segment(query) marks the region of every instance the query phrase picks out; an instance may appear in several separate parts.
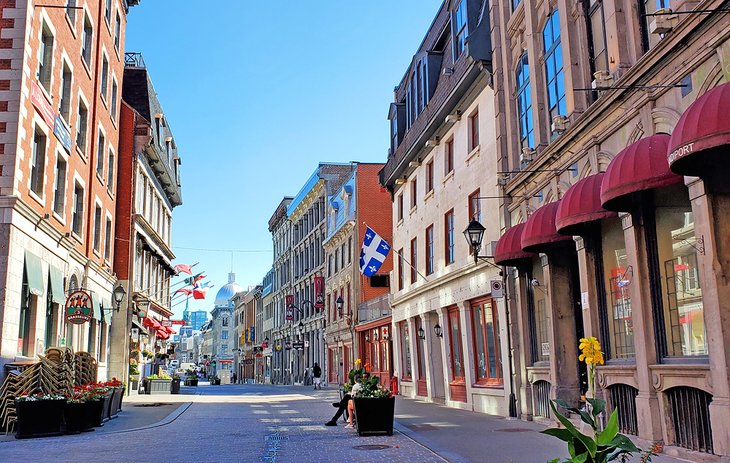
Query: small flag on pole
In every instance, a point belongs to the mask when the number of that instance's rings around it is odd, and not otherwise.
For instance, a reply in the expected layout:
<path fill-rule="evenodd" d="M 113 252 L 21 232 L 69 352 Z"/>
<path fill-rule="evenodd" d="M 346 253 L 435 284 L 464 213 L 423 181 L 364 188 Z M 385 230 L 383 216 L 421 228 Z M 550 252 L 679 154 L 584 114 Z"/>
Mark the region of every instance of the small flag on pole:
<path fill-rule="evenodd" d="M 176 291 L 175 290 L 175 294 L 180 293 L 182 293 L 189 296 L 190 295 L 192 294 L 193 290 L 188 288 L 181 288 Z"/>
<path fill-rule="evenodd" d="M 185 273 L 189 275 L 192 275 L 192 267 L 191 265 L 183 264 L 178 264 L 173 267 L 176 272 L 181 273 Z"/>
<path fill-rule="evenodd" d="M 375 274 L 380 268 L 387 256 L 391 248 L 387 242 L 369 227 L 366 227 L 360 258 L 360 272 L 364 275 L 369 277 Z"/>

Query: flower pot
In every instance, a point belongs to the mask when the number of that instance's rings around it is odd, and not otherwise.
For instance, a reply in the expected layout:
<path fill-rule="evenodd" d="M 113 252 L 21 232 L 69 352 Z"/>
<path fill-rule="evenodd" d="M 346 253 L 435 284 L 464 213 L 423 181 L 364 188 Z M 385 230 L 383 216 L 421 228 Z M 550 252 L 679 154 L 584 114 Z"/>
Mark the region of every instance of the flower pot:
<path fill-rule="evenodd" d="M 167 379 L 146 379 L 145 393 L 154 395 L 161 394 L 169 394 L 171 391 L 171 380 Z"/>
<path fill-rule="evenodd" d="M 395 397 L 388 398 L 354 398 L 357 430 L 359 435 L 383 434 L 392 435 L 393 431 L 394 410 Z"/>
<path fill-rule="evenodd" d="M 198 386 L 198 379 L 186 379 L 185 382 L 185 386 Z"/>
<path fill-rule="evenodd" d="M 180 378 L 175 377 L 171 381 L 171 386 L 170 393 L 173 394 L 179 394 L 180 392 L 180 385 L 181 381 Z"/>
<path fill-rule="evenodd" d="M 20 439 L 25 438 L 53 436 L 61 435 L 62 424 L 66 399 L 61 400 L 16 401 L 17 427 L 16 438 Z"/>
<path fill-rule="evenodd" d="M 102 399 L 100 400 L 91 400 L 87 402 L 87 412 L 89 415 L 89 419 L 93 427 L 99 427 L 103 426 L 104 420 L 103 421 L 104 411 L 104 402 L 106 402 Z"/>
<path fill-rule="evenodd" d="M 113 391 L 109 391 L 104 394 L 102 409 L 102 422 L 108 421 L 111 417 L 110 408 L 111 410 L 111 404 L 113 396 Z"/>
<path fill-rule="evenodd" d="M 112 396 L 109 405 L 109 411 L 108 413 L 110 418 L 116 418 L 118 413 L 121 409 L 121 403 L 124 389 L 121 387 L 115 387 L 112 392 Z"/>
<path fill-rule="evenodd" d="M 213 379 L 212 381 L 211 379 L 211 384 L 214 385 L 219 385 L 221 384 L 221 380 L 219 379 Z"/>
<path fill-rule="evenodd" d="M 89 412 L 90 407 L 88 402 L 81 403 L 66 403 L 64 410 L 65 434 L 77 434 L 81 432 L 93 431 L 93 426 L 91 413 Z"/>

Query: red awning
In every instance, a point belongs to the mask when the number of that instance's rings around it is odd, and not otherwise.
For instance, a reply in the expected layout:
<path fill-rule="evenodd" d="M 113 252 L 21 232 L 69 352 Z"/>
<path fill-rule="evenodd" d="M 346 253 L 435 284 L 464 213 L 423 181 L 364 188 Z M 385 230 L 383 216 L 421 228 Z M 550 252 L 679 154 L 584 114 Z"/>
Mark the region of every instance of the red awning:
<path fill-rule="evenodd" d="M 572 241 L 571 237 L 557 233 L 555 222 L 557 210 L 560 204 L 560 200 L 545 205 L 536 210 L 528 219 L 524 228 L 521 239 L 521 246 L 524 251 L 539 252 L 544 250 L 551 245 L 567 241 Z"/>
<path fill-rule="evenodd" d="M 163 326 L 155 319 L 150 317 L 146 317 L 143 321 L 143 326 L 157 330 L 158 330 Z"/>
<path fill-rule="evenodd" d="M 668 162 L 672 171 L 680 175 L 699 176 L 707 172 L 713 171 L 719 166 L 724 165 L 728 167 L 730 143 L 730 116 L 728 112 L 730 108 L 730 82 L 718 86 L 702 95 L 686 109 L 680 118 L 672 134 L 667 153 L 668 157 Z"/>
<path fill-rule="evenodd" d="M 503 265 L 514 266 L 518 261 L 532 258 L 536 255 L 522 250 L 521 242 L 522 234 L 526 223 L 520 223 L 506 230 L 504 234 L 499 239 L 495 248 L 495 252 L 494 260 L 497 265 Z"/>
<path fill-rule="evenodd" d="M 603 209 L 600 196 L 604 173 L 599 173 L 582 179 L 569 188 L 560 202 L 556 215 L 556 227 L 559 233 L 570 235 L 581 235 L 586 224 L 594 221 L 617 216 L 616 212 Z"/>
<path fill-rule="evenodd" d="M 611 161 L 603 178 L 600 195 L 602 205 L 606 210 L 621 211 L 629 211 L 633 209 L 632 193 L 674 185 L 682 182 L 683 178 L 670 171 L 666 155 L 670 137 L 666 134 L 657 134 L 639 140 L 625 148 Z"/>
<path fill-rule="evenodd" d="M 156 332 L 156 336 L 157 338 L 165 340 L 168 339 L 170 335 L 166 330 L 161 329 Z"/>

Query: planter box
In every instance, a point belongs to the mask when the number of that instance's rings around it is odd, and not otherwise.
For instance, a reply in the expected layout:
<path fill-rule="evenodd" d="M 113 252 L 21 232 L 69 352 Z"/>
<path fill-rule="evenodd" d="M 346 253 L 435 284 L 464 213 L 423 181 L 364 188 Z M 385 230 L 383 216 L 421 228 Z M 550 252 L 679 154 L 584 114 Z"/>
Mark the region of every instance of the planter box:
<path fill-rule="evenodd" d="M 105 394 L 103 401 L 102 410 L 102 422 L 108 421 L 111 417 L 110 408 L 111 410 L 111 404 L 113 396 L 113 391 L 110 391 Z"/>
<path fill-rule="evenodd" d="M 171 380 L 167 379 L 147 379 L 145 386 L 145 394 L 150 394 L 154 395 L 161 394 L 169 394 L 171 390 Z"/>
<path fill-rule="evenodd" d="M 198 379 L 186 379 L 184 385 L 187 386 L 198 386 Z"/>
<path fill-rule="evenodd" d="M 180 384 L 181 382 L 180 378 L 173 378 L 171 381 L 170 389 L 170 393 L 173 394 L 179 394 L 180 392 Z"/>
<path fill-rule="evenodd" d="M 103 418 L 105 414 L 104 409 L 105 400 L 92 400 L 87 403 L 87 412 L 89 415 L 89 419 L 93 427 L 100 427 L 104 425 L 104 420 Z"/>
<path fill-rule="evenodd" d="M 121 405 L 124 392 L 124 388 L 120 387 L 115 387 L 112 394 L 113 394 L 109 405 L 109 414 L 110 418 L 116 418 L 117 414 L 121 411 Z"/>
<path fill-rule="evenodd" d="M 92 415 L 90 403 L 86 402 L 87 403 L 66 403 L 66 406 L 64 410 L 65 432 L 67 434 L 77 434 L 81 432 L 93 431 Z"/>
<path fill-rule="evenodd" d="M 215 380 L 211 380 L 211 385 L 219 385 L 221 384 L 221 380 L 219 379 L 213 379 Z"/>
<path fill-rule="evenodd" d="M 384 434 L 391 436 L 393 432 L 394 409 L 395 397 L 388 398 L 354 398 L 357 430 L 359 435 Z"/>
<path fill-rule="evenodd" d="M 63 434 L 61 430 L 66 402 L 65 400 L 18 401 L 15 402 L 17 417 L 17 427 L 16 438 L 20 439 L 25 438 L 55 436 Z"/>

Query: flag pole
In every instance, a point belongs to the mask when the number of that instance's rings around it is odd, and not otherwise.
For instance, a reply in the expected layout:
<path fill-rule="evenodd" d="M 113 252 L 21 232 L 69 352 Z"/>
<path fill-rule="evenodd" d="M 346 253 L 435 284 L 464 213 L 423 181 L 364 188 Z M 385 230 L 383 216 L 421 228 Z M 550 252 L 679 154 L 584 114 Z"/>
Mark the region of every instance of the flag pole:
<path fill-rule="evenodd" d="M 427 281 L 426 277 L 418 271 L 418 269 L 413 266 L 409 261 L 402 256 L 402 254 L 398 253 L 395 251 L 393 251 L 393 254 L 398 254 L 399 258 L 401 259 L 412 269 L 425 281 Z M 365 221 L 361 222 L 367 227 L 370 228 Z M 390 244 L 386 239 L 386 243 Z M 382 236 L 380 238 L 384 239 Z M 391 244 L 391 248 L 392 250 L 392 246 Z M 375 231 L 374 228 L 373 231 Z"/>

